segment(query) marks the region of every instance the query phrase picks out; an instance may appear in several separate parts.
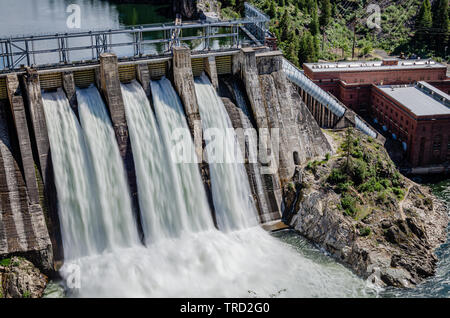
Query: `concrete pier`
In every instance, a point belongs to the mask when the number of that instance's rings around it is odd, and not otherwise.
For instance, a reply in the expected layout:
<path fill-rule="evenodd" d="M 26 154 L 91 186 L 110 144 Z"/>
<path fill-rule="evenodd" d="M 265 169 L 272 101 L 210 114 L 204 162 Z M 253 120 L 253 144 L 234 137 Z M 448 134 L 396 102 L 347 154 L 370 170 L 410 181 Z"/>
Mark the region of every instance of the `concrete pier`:
<path fill-rule="evenodd" d="M 205 67 L 205 71 L 208 75 L 214 88 L 218 89 L 219 85 L 218 80 L 218 76 L 217 72 L 216 61 L 214 56 L 210 56 L 206 58 L 205 59 L 204 63 Z"/>
<path fill-rule="evenodd" d="M 39 196 L 31 145 L 26 116 L 24 104 L 17 75 L 14 73 L 12 74 L 8 74 L 6 80 L 7 90 L 12 114 L 18 138 L 22 163 L 22 167 L 28 192 L 29 199 L 32 204 L 39 204 Z"/>
<path fill-rule="evenodd" d="M 198 158 L 202 158 L 202 149 L 201 144 L 197 141 L 202 140 L 201 134 L 201 130 L 195 129 L 196 123 L 201 121 L 200 116 L 198 103 L 195 91 L 194 79 L 192 70 L 191 55 L 189 48 L 185 47 L 173 47 L 173 79 L 175 88 L 183 103 L 189 127 L 194 138 L 196 151 Z"/>
<path fill-rule="evenodd" d="M 33 69 L 28 68 L 22 78 L 24 90 L 24 95 L 29 115 L 30 125 L 30 133 L 35 161 L 41 176 L 41 181 L 37 181 L 43 183 L 44 193 L 44 197 L 40 199 L 42 208 L 48 212 L 48 229 L 53 248 L 54 261 L 58 262 L 62 260 L 64 255 L 60 227 L 58 209 L 58 202 L 55 185 L 51 154 L 46 122 L 39 78 L 37 71 Z"/>
<path fill-rule="evenodd" d="M 116 55 L 111 53 L 105 53 L 100 56 L 100 68 L 98 74 L 99 87 L 105 99 L 110 112 L 112 122 L 117 141 L 127 174 L 132 200 L 133 208 L 136 214 L 137 219 L 140 220 L 140 215 L 135 168 L 130 140 L 129 136 L 124 104 L 119 77 L 118 60 Z M 142 223 L 138 222 L 139 226 Z"/>
<path fill-rule="evenodd" d="M 63 88 L 69 101 L 69 103 L 73 111 L 76 115 L 78 117 L 79 117 L 78 110 L 78 104 L 77 100 L 75 83 L 74 78 L 73 72 L 67 71 L 69 72 L 64 72 L 62 75 L 62 80 Z"/>
<path fill-rule="evenodd" d="M 199 167 L 212 214 L 215 224 L 216 224 L 212 194 L 211 189 L 209 166 L 203 158 L 207 153 L 203 151 L 204 145 L 202 127 L 199 109 L 195 88 L 194 79 L 191 62 L 191 54 L 189 48 L 185 47 L 173 47 L 173 78 L 175 88 L 183 104 L 187 119 L 188 125 L 192 135 L 198 160 Z"/>
<path fill-rule="evenodd" d="M 53 266 L 53 259 L 52 246 L 47 229 L 43 212 L 40 205 L 30 201 L 24 176 L 21 171 L 19 162 L 13 154 L 16 148 L 20 148 L 20 145 L 14 146 L 14 137 L 10 134 L 15 134 L 15 127 L 9 127 L 8 123 L 10 120 L 6 110 L 7 104 L 0 102 L 0 259 L 12 255 L 20 255 L 25 256 L 39 266 L 41 270 L 48 271 L 52 270 Z"/>
<path fill-rule="evenodd" d="M 136 67 L 137 78 L 138 80 L 141 84 L 148 98 L 152 97 L 151 96 L 150 81 L 150 73 L 149 68 L 147 64 L 138 64 Z"/>

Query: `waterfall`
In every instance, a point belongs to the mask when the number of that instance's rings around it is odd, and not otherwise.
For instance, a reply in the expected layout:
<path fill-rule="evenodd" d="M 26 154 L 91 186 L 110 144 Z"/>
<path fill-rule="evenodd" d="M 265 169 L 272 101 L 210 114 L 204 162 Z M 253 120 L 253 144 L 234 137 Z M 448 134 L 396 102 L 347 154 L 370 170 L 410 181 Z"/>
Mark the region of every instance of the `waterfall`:
<path fill-rule="evenodd" d="M 184 231 L 192 230 L 188 213 L 179 176 L 179 172 L 176 168 L 174 162 L 170 159 L 168 150 L 162 138 L 148 99 L 140 84 L 135 81 L 129 84 L 122 85 L 125 107 L 136 170 L 138 188 L 143 227 L 147 243 L 152 243 L 163 238 L 178 237 Z"/>
<path fill-rule="evenodd" d="M 77 90 L 79 110 L 83 131 L 63 92 L 43 94 L 45 113 L 47 122 L 59 202 L 66 261 L 61 273 L 68 281 L 72 274 L 70 265 L 76 265 L 80 278 L 79 289 L 72 290 L 70 296 L 93 297 L 269 297 L 357 296 L 366 295 L 363 282 L 342 266 L 332 261 L 322 261 L 323 255 L 311 257 L 309 251 L 297 250 L 273 237 L 260 228 L 252 225 L 256 224 L 256 213 L 252 203 L 245 169 L 241 163 L 212 163 L 211 168 L 214 199 L 224 231 L 216 230 L 213 226 L 197 164 L 177 163 L 171 155 L 173 128 L 187 128 L 179 99 L 167 79 L 151 83 L 158 125 L 143 88 L 136 82 L 122 86 L 126 113 L 136 169 L 141 212 L 147 245 L 133 244 L 135 234 L 129 228 L 132 221 L 127 187 L 121 184 L 125 177 L 107 112 L 96 89 Z M 210 84 L 203 78 L 196 83 L 202 117 L 206 127 L 230 128 L 231 124 L 221 101 Z M 125 243 L 108 249 L 111 238 L 125 237 Z M 108 232 L 112 223 L 118 232 L 113 237 Z M 231 137 L 222 147 L 231 147 L 234 141 Z M 112 202 L 103 202 L 108 193 Z M 113 204 L 121 204 L 121 208 L 115 208 Z M 113 211 L 102 211 L 109 206 Z M 193 146 L 189 138 L 188 148 Z M 104 220 L 108 216 L 115 220 Z"/>
<path fill-rule="evenodd" d="M 56 93 L 43 93 L 43 103 L 49 138 L 58 199 L 58 207 L 61 226 L 62 237 L 66 260 L 71 260 L 83 256 L 99 253 L 107 247 L 106 230 L 98 212 L 100 208 L 98 204 L 96 182 L 87 149 L 83 133 L 76 116 L 73 112 L 63 91 L 59 89 Z"/>
<path fill-rule="evenodd" d="M 105 105 L 96 87 L 92 87 L 85 89 L 77 89 L 78 108 L 80 117 L 95 175 L 95 179 L 98 185 L 98 199 L 100 207 L 97 213 L 102 220 L 106 231 L 108 246 L 115 246 L 126 247 L 135 244 L 139 242 L 136 222 L 133 215 L 129 188 L 127 182 L 123 161 L 120 154 L 115 135 L 109 115 Z"/>
<path fill-rule="evenodd" d="M 240 151 L 231 122 L 221 99 L 218 95 L 205 74 L 200 77 L 195 79 L 195 86 L 204 133 L 205 139 L 207 139 L 209 134 L 214 135 L 206 147 L 211 176 L 211 183 L 217 222 L 220 229 L 226 231 L 253 226 L 257 224 L 257 214 L 248 179 L 245 168 L 243 164 L 244 160 Z M 225 157 L 231 153 L 236 154 L 235 160 L 230 161 Z"/>
<path fill-rule="evenodd" d="M 195 149 L 188 126 L 181 101 L 168 79 L 162 78 L 160 81 L 151 81 L 151 89 L 156 116 L 160 127 L 160 132 L 165 145 L 171 154 L 170 159 L 174 164 L 176 183 L 182 190 L 183 197 L 182 199 L 186 207 L 189 229 L 196 231 L 207 229 L 213 227 L 211 214 L 203 184 L 200 174 L 198 164 L 194 161 Z M 186 152 L 186 158 L 192 159 L 191 161 L 183 162 L 177 158 L 174 150 L 180 141 L 174 138 L 173 134 L 178 128 L 183 134 L 183 148 Z"/>

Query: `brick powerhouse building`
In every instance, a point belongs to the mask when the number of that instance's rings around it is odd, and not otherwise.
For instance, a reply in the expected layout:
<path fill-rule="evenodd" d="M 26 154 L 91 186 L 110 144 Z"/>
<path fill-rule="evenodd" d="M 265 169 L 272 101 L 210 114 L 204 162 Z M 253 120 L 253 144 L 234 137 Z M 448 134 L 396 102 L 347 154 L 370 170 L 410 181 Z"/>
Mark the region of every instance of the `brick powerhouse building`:
<path fill-rule="evenodd" d="M 392 133 L 394 138 L 399 139 L 406 149 L 407 159 L 414 166 L 423 166 L 442 163 L 450 163 L 450 96 L 425 82 L 419 82 L 411 85 L 393 85 L 373 86 L 372 97 L 372 112 L 375 121 L 382 125 L 383 129 Z"/>
<path fill-rule="evenodd" d="M 370 105 L 370 99 L 372 88 L 372 84 L 377 85 L 411 84 L 420 81 L 431 81 L 437 85 L 442 85 L 438 88 L 447 92 L 450 87 L 446 74 L 447 70 L 446 66 L 435 62 L 431 60 L 404 60 L 390 59 L 382 61 L 362 61 L 330 63 L 307 63 L 303 64 L 305 74 L 316 84 L 326 91 L 334 95 L 348 107 L 363 115 L 368 113 Z"/>
<path fill-rule="evenodd" d="M 447 67 L 432 60 L 406 60 L 388 59 L 381 61 L 368 61 L 328 63 L 305 63 L 303 66 L 305 74 L 319 86 L 336 97 L 347 106 L 362 115 L 372 119 L 376 119 L 400 140 L 405 143 L 408 161 L 414 166 L 421 166 L 449 162 L 449 144 L 448 135 L 450 130 L 448 108 L 448 102 L 440 103 L 432 97 L 432 93 L 447 99 L 450 92 L 450 80 L 446 77 Z M 408 92 L 417 97 L 420 102 L 410 98 L 396 100 L 396 91 Z M 394 97 L 388 94 L 391 87 L 384 89 L 388 85 L 401 85 L 408 84 L 404 89 L 394 88 Z M 380 106 L 374 104 L 383 97 L 382 103 L 389 106 L 387 113 Z M 420 85 L 413 84 L 420 81 Z M 423 82 L 429 82 L 432 86 Z"/>

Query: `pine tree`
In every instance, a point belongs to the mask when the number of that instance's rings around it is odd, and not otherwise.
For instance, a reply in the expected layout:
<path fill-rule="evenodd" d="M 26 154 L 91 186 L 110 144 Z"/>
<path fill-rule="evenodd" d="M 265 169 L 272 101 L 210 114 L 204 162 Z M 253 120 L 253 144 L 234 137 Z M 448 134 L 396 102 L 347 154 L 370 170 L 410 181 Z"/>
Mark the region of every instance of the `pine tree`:
<path fill-rule="evenodd" d="M 299 42 L 298 56 L 299 64 L 300 65 L 307 62 L 312 62 L 317 61 L 318 55 L 316 40 L 316 36 L 315 38 L 309 31 L 305 31 L 302 36 Z"/>
<path fill-rule="evenodd" d="M 432 18 L 430 1 L 428 0 L 424 0 L 419 11 L 418 15 L 416 19 L 416 28 L 420 29 L 421 28 L 431 28 L 432 26 Z"/>
<path fill-rule="evenodd" d="M 436 0 L 433 4 L 432 20 L 433 32 L 435 32 L 433 35 L 433 46 L 436 54 L 442 56 L 446 53 L 445 50 L 445 46 L 447 45 L 449 28 L 449 19 L 448 0 Z"/>
<path fill-rule="evenodd" d="M 320 25 L 325 28 L 330 22 L 331 18 L 332 8 L 330 0 L 321 0 L 321 8 Z"/>
<path fill-rule="evenodd" d="M 288 9 L 286 8 L 281 19 L 279 27 L 280 27 L 281 33 L 281 41 L 285 41 L 288 39 L 288 35 L 291 27 L 291 18 Z"/>
<path fill-rule="evenodd" d="M 271 0 L 273 1 L 270 1 L 269 9 L 268 11 L 268 15 L 272 18 L 276 18 L 276 10 L 275 1 Z"/>
<path fill-rule="evenodd" d="M 319 27 L 318 12 L 317 3 L 315 3 L 314 8 L 314 9 L 312 12 L 311 18 L 312 18 L 311 22 L 309 26 L 310 31 L 313 36 L 318 35 L 320 30 L 319 31 Z"/>
<path fill-rule="evenodd" d="M 429 31 L 432 26 L 432 17 L 430 1 L 428 0 L 424 0 L 421 6 L 418 14 L 416 20 L 416 26 L 417 30 L 416 35 L 417 40 L 420 49 L 424 49 L 431 41 L 427 35 Z"/>

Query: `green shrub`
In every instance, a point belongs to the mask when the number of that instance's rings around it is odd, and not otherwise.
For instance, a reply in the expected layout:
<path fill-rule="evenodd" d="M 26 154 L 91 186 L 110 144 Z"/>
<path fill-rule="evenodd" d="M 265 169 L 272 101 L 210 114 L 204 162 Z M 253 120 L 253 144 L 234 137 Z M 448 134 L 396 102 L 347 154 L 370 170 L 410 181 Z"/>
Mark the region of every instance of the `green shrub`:
<path fill-rule="evenodd" d="M 288 185 L 289 190 L 291 191 L 295 191 L 295 184 L 293 182 L 289 182 Z"/>
<path fill-rule="evenodd" d="M 308 162 L 306 169 L 311 171 L 315 173 L 317 169 L 317 166 L 320 165 L 320 162 L 316 160 Z"/>
<path fill-rule="evenodd" d="M 371 232 L 371 228 L 369 227 L 364 227 L 359 229 L 360 235 L 361 236 L 369 236 Z"/>
<path fill-rule="evenodd" d="M 344 211 L 344 213 L 350 216 L 354 217 L 357 213 L 357 200 L 355 197 L 348 194 L 344 194 L 341 198 L 341 206 Z"/>
<path fill-rule="evenodd" d="M 331 157 L 330 153 L 327 153 L 325 156 L 325 161 L 329 161 L 330 157 Z"/>
<path fill-rule="evenodd" d="M 391 184 L 391 183 L 388 179 L 384 178 L 385 179 L 382 179 L 379 181 L 382 186 L 386 189 L 390 188 Z"/>
<path fill-rule="evenodd" d="M 361 149 L 358 147 L 359 148 L 354 148 L 351 154 L 352 156 L 353 157 L 359 159 L 363 158 L 363 154 L 364 155 Z"/>
<path fill-rule="evenodd" d="M 31 298 L 31 293 L 27 290 L 26 292 L 25 290 L 22 296 L 24 298 Z"/>
<path fill-rule="evenodd" d="M 405 194 L 405 191 L 402 189 L 398 187 L 393 187 L 392 189 L 393 193 L 397 196 L 397 198 L 401 200 L 401 198 L 402 200 Z"/>
<path fill-rule="evenodd" d="M 336 168 L 333 168 L 328 178 L 328 181 L 333 184 L 338 184 L 346 182 L 348 178 L 347 175 L 343 174 L 341 170 Z"/>
<path fill-rule="evenodd" d="M 375 178 L 373 177 L 372 177 L 367 180 L 367 181 L 363 183 L 358 187 L 358 191 L 361 192 L 375 192 L 375 186 L 377 182 Z"/>
<path fill-rule="evenodd" d="M 10 265 L 11 261 L 11 259 L 9 258 L 7 258 L 0 261 L 0 266 L 6 267 Z"/>
<path fill-rule="evenodd" d="M 433 202 L 431 198 L 430 197 L 426 197 L 423 201 L 425 205 L 429 207 L 433 207 Z"/>
<path fill-rule="evenodd" d="M 343 193 L 348 191 L 349 189 L 353 184 L 353 183 L 351 180 L 349 181 L 337 184 L 336 189 L 338 193 Z"/>
<path fill-rule="evenodd" d="M 351 166 L 351 168 L 352 178 L 355 183 L 356 184 L 360 184 L 362 183 L 368 178 L 369 174 L 367 163 L 360 159 L 356 159 Z"/>

